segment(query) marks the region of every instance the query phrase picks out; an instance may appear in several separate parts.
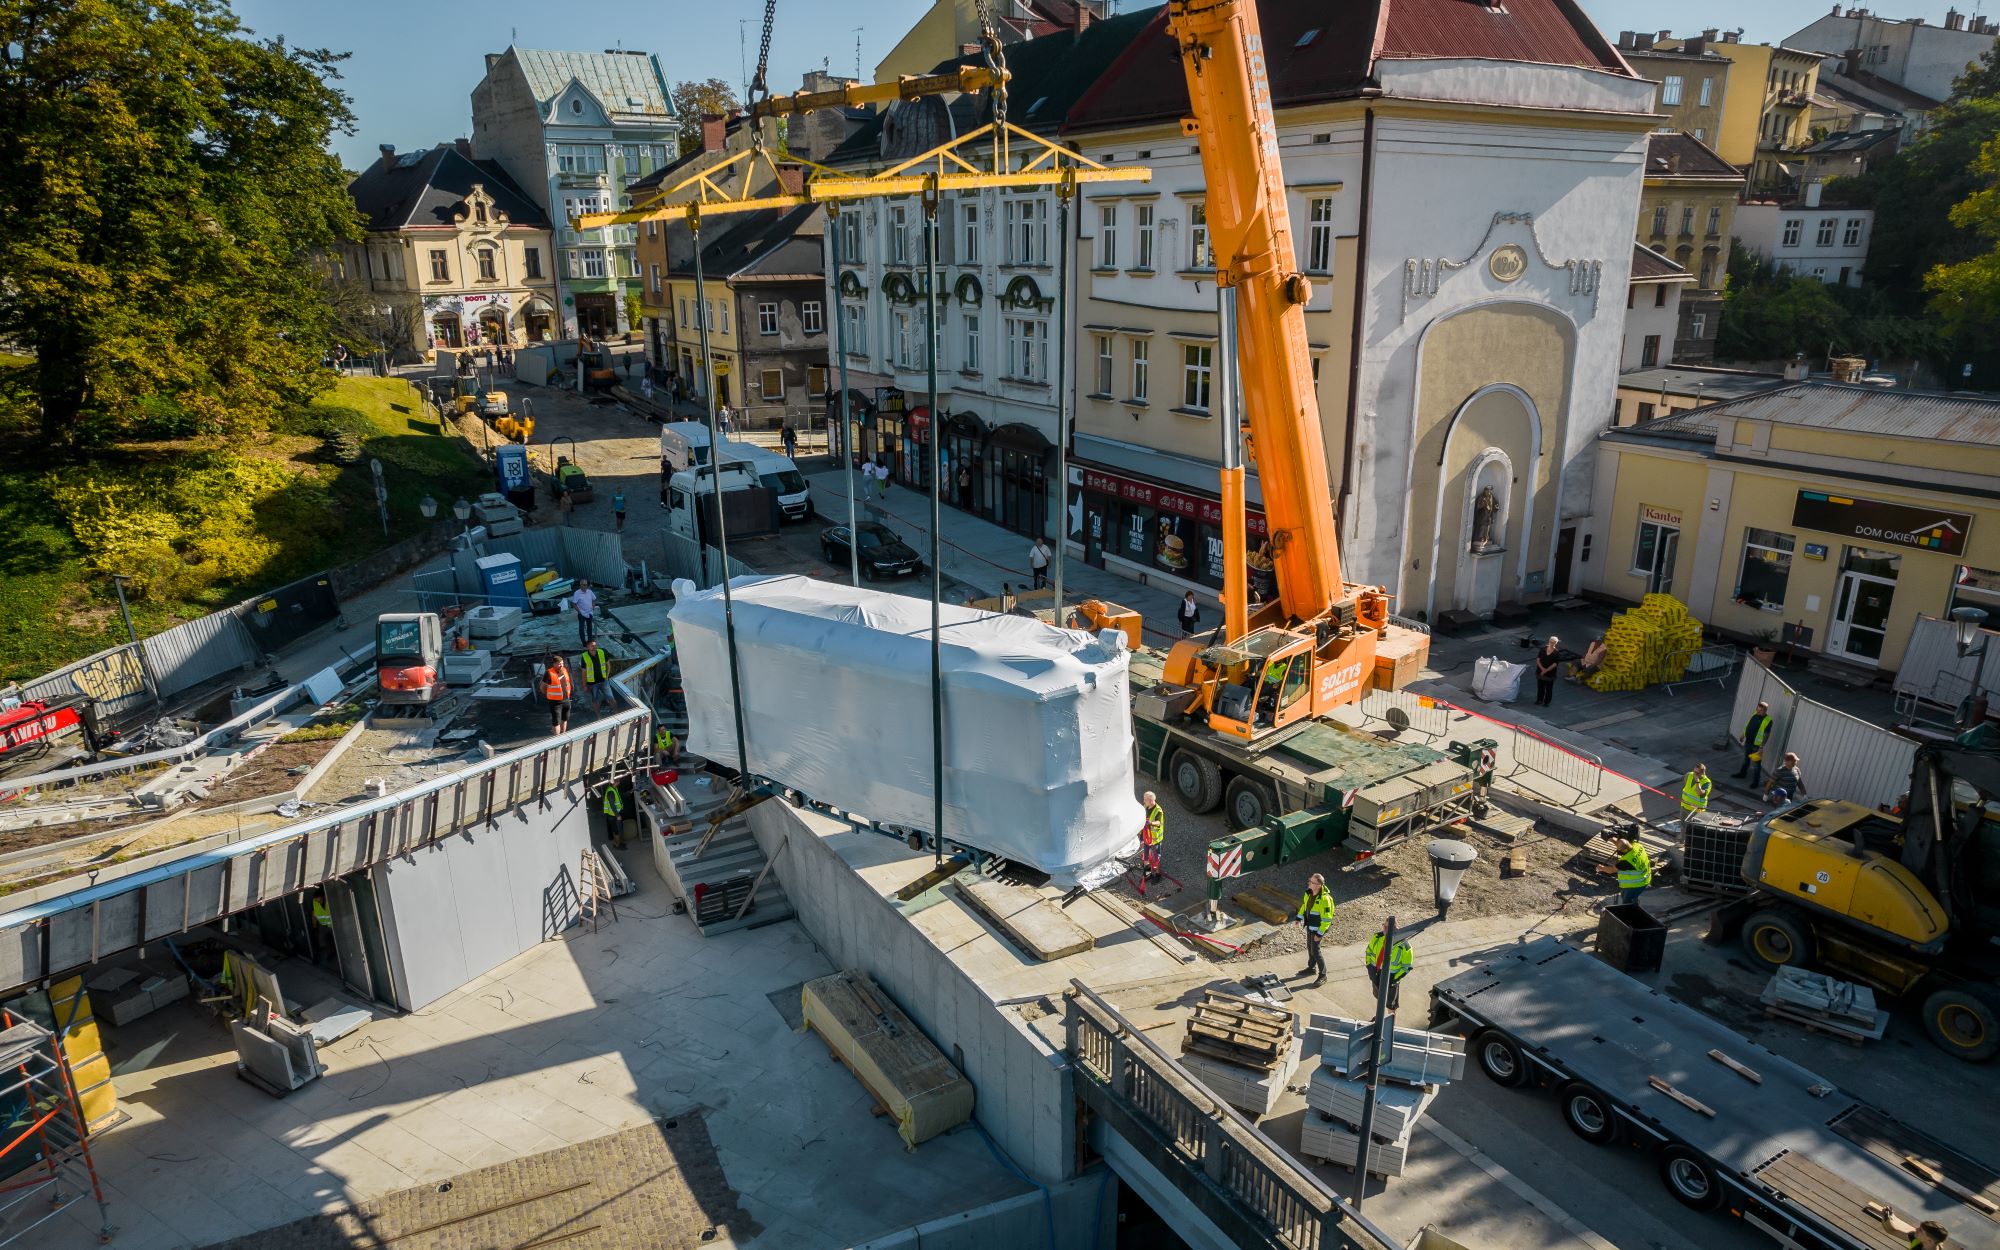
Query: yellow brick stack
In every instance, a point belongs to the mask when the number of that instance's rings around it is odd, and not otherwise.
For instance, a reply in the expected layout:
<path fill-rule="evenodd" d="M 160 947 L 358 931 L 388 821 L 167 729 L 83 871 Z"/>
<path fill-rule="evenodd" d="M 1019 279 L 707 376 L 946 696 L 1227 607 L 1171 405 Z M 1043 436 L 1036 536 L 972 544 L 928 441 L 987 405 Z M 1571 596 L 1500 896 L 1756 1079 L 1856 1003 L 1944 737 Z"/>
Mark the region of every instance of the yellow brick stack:
<path fill-rule="evenodd" d="M 1588 684 L 1598 691 L 1634 691 L 1655 683 L 1679 680 L 1684 675 L 1687 656 L 1701 645 L 1702 627 L 1679 601 L 1667 594 L 1647 594 L 1639 607 L 1615 615 L 1605 634 L 1606 660 Z"/>

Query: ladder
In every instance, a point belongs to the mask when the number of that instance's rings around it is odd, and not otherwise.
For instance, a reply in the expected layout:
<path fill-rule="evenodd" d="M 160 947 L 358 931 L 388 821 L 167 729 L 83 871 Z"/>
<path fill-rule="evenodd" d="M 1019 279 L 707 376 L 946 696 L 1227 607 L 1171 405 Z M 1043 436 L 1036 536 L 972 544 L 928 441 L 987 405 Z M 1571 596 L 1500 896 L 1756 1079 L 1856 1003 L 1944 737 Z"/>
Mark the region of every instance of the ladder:
<path fill-rule="evenodd" d="M 0 1185 L 0 1246 L 46 1244 L 46 1236 L 27 1241 L 31 1234 L 69 1206 L 93 1198 L 98 1206 L 101 1240 L 108 1242 L 114 1231 L 91 1155 L 86 1128 L 66 1056 L 56 1035 L 39 1024 L 0 1011 L 0 1099 L 21 1108 L 7 1132 L 12 1139 L 0 1144 L 0 1169 L 9 1175 Z"/>
<path fill-rule="evenodd" d="M 593 934 L 597 931 L 601 917 L 607 909 L 613 922 L 619 919 L 607 870 L 595 847 L 587 847 L 581 853 L 580 874 L 580 918 L 589 922 Z"/>

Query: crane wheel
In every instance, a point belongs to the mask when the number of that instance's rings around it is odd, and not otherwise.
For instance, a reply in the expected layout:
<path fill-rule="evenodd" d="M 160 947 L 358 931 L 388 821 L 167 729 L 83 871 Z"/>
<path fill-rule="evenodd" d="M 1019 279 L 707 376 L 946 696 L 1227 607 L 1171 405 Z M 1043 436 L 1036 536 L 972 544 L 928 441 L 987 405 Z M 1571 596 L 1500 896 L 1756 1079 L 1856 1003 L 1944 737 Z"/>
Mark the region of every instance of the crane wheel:
<path fill-rule="evenodd" d="M 1743 950 L 1752 962 L 1763 970 L 1772 971 L 1785 966 L 1803 966 L 1809 962 L 1814 949 L 1808 927 L 1794 914 L 1783 908 L 1770 908 L 1755 913 L 1744 922 L 1740 939 Z"/>
<path fill-rule="evenodd" d="M 1225 813 L 1234 831 L 1260 829 L 1274 812 L 1275 805 L 1270 792 L 1265 786 L 1246 777 L 1236 776 L 1229 781 L 1226 792 Z"/>
<path fill-rule="evenodd" d="M 1968 1061 L 1983 1061 L 2000 1052 L 2000 992 L 1974 983 L 1958 983 L 1941 988 L 1926 996 L 1921 1009 L 1925 1030 L 1935 1044 L 1954 1057 Z"/>
<path fill-rule="evenodd" d="M 1222 800 L 1223 782 L 1220 767 L 1211 759 L 1183 748 L 1172 757 L 1168 772 L 1169 779 L 1176 794 L 1191 812 L 1201 814 L 1213 811 Z"/>

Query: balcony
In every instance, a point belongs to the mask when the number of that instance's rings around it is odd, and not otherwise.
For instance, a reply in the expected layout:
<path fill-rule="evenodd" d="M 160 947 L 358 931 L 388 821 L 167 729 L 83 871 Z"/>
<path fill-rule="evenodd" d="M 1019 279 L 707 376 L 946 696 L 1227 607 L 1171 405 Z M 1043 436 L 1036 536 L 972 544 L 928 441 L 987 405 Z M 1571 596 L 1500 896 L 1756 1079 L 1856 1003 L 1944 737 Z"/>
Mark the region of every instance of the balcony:
<path fill-rule="evenodd" d="M 1773 97 L 1774 106 L 1789 108 L 1801 108 L 1808 107 L 1811 101 L 1809 93 L 1798 89 L 1787 88 L 1777 91 Z"/>
<path fill-rule="evenodd" d="M 554 174 L 557 185 L 564 188 L 585 188 L 608 187 L 610 184 L 608 175 L 603 171 L 559 170 Z"/>

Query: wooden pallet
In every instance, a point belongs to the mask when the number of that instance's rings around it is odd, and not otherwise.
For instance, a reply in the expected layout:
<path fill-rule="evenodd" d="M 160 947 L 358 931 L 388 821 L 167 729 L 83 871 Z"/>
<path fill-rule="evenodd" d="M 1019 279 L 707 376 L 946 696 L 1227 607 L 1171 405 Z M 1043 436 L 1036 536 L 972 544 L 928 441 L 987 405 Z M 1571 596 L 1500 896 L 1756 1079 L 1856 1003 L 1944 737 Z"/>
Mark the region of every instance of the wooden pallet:
<path fill-rule="evenodd" d="M 1808 1030 L 1858 1047 L 1869 1041 L 1880 1040 L 1886 1030 L 1888 1015 L 1886 1010 L 1878 1010 L 1876 1020 L 1872 1028 L 1865 1029 L 1856 1024 L 1795 1009 L 1783 1004 L 1762 1004 L 1762 1010 L 1766 1017 L 1800 1025 Z"/>
<path fill-rule="evenodd" d="M 1187 1021 L 1187 1033 L 1181 1045 L 1184 1052 L 1196 1053 L 1255 1068 L 1272 1068 L 1283 1059 L 1292 1041 L 1292 1015 L 1288 1011 L 1210 989 Z"/>

